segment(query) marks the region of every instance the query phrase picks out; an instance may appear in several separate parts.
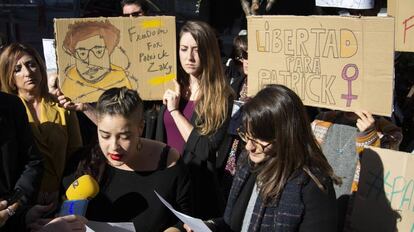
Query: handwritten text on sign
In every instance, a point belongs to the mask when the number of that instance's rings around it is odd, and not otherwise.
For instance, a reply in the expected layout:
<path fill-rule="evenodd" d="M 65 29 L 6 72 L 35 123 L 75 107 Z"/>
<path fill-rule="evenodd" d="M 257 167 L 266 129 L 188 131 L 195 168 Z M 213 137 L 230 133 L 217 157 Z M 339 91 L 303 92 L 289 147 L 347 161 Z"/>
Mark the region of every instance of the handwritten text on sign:
<path fill-rule="evenodd" d="M 252 95 L 265 85 L 271 83 L 285 85 L 295 91 L 307 105 L 320 106 L 336 109 L 352 110 L 356 108 L 362 108 L 361 104 L 365 102 L 363 83 L 369 73 L 366 71 L 367 67 L 364 61 L 369 54 L 364 46 L 364 39 L 362 22 L 354 22 L 350 24 L 342 23 L 335 17 L 321 18 L 319 22 L 317 17 L 285 17 L 276 16 L 272 17 L 249 17 L 249 57 L 253 58 L 249 62 L 249 95 Z M 389 41 L 390 49 L 387 67 L 389 87 L 385 92 L 392 91 L 392 41 Z"/>
<path fill-rule="evenodd" d="M 91 102 L 96 101 L 105 89 L 124 86 L 137 90 L 142 98 L 146 100 L 157 100 L 161 99 L 166 89 L 172 88 L 173 80 L 176 76 L 176 45 L 175 18 L 170 16 L 127 18 L 123 17 L 109 18 L 61 19 L 55 20 L 55 25 L 60 83 L 65 95 L 80 102 Z"/>
<path fill-rule="evenodd" d="M 388 0 L 388 15 L 395 17 L 395 46 L 397 51 L 414 52 L 414 1 L 410 0 Z"/>
<path fill-rule="evenodd" d="M 163 72 L 167 75 L 172 72 L 172 66 L 165 58 L 169 57 L 168 51 L 165 50 L 162 42 L 160 41 L 154 41 L 154 39 L 157 35 L 164 34 L 168 34 L 168 29 L 162 28 L 148 29 L 140 34 L 136 30 L 135 26 L 128 29 L 128 33 L 129 37 L 131 43 L 135 41 L 145 41 L 145 47 L 144 51 L 137 51 L 138 57 L 139 62 L 147 64 L 146 70 L 149 72 L 155 72 L 159 71 Z"/>
<path fill-rule="evenodd" d="M 400 219 L 396 220 L 398 231 L 413 231 L 414 227 L 414 173 L 411 168 L 414 163 L 414 154 L 401 152 L 378 148 L 371 147 L 362 153 L 360 188 L 356 194 L 356 198 L 361 199 L 360 203 L 364 203 L 364 201 L 373 201 L 371 208 L 367 208 L 365 212 L 381 209 L 377 207 L 381 202 L 384 195 L 393 211 L 398 213 Z M 364 210 L 361 206 L 357 204 L 353 206 L 357 211 Z"/>

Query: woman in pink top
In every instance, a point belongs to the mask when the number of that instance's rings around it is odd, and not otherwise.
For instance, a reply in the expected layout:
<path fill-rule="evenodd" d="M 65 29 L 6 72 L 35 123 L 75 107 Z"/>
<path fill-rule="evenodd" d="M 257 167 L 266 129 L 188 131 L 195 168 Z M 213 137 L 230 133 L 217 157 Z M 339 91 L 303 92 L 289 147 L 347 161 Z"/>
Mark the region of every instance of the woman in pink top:
<path fill-rule="evenodd" d="M 224 207 L 224 200 L 220 193 L 215 168 L 216 154 L 226 133 L 232 104 L 233 92 L 230 86 L 225 79 L 218 43 L 214 30 L 206 23 L 194 21 L 189 21 L 182 27 L 179 37 L 179 55 L 180 67 L 175 90 L 166 90 L 163 99 L 164 105 L 158 118 L 156 138 L 167 143 L 181 152 L 185 163 L 189 166 L 195 191 L 194 195 L 197 209 L 196 216 L 207 218 L 220 215 Z"/>

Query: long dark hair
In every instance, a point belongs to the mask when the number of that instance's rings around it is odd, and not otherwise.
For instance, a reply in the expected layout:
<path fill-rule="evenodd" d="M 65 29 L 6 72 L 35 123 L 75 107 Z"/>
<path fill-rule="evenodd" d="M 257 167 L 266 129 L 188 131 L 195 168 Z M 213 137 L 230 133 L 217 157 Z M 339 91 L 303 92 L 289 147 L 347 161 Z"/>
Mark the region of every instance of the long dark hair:
<path fill-rule="evenodd" d="M 239 64 L 241 64 L 241 58 L 247 58 L 245 57 L 247 54 L 248 50 L 248 46 L 247 35 L 237 35 L 233 40 L 233 46 L 230 57 L 236 62 Z"/>
<path fill-rule="evenodd" d="M 100 97 L 97 103 L 96 110 L 98 121 L 105 115 L 120 115 L 126 118 L 130 118 L 132 116 L 137 116 L 136 120 L 139 121 L 143 119 L 143 102 L 138 93 L 125 87 L 120 88 L 112 88 L 105 91 Z M 108 177 L 105 172 L 106 161 L 107 161 L 100 148 L 98 142 L 85 150 L 85 157 L 79 164 L 75 176 L 77 177 L 88 174 L 94 177 L 100 184 L 107 183 Z"/>
<path fill-rule="evenodd" d="M 257 181 L 260 188 L 260 193 L 264 200 L 268 202 L 277 200 L 282 192 L 285 185 L 295 172 L 303 169 L 316 183 L 323 191 L 322 186 L 311 170 L 315 170 L 333 179 L 335 183 L 339 183 L 340 180 L 335 176 L 332 169 L 319 147 L 313 135 L 307 115 L 303 104 L 299 97 L 291 90 L 286 87 L 279 85 L 268 85 L 243 106 L 243 124 L 249 134 L 254 138 L 273 143 L 272 152 L 266 160 L 261 163 L 258 172 Z"/>

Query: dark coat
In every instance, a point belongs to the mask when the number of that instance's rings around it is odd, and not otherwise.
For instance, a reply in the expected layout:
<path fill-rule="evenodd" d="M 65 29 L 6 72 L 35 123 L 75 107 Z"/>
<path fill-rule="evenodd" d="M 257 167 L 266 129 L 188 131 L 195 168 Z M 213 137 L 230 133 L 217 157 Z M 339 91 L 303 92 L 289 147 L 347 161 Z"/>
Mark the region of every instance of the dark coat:
<path fill-rule="evenodd" d="M 224 138 L 217 157 L 216 164 L 216 168 L 219 174 L 219 178 L 222 178 L 224 169 L 229 155 L 232 144 L 235 138 L 238 138 L 237 134 L 235 134 L 235 130 L 239 127 L 242 120 L 242 116 L 241 112 L 239 112 L 233 116 L 233 117 L 230 121 L 230 127 L 227 133 Z M 232 59 L 227 67 L 226 65 L 225 74 L 228 82 L 236 95 L 235 99 L 239 99 L 241 90 L 244 82 L 247 77 L 246 76 L 235 63 Z"/>
<path fill-rule="evenodd" d="M 21 189 L 24 195 L 21 199 L 23 205 L 22 209 L 31 204 L 39 187 L 43 171 L 43 165 L 41 156 L 34 143 L 29 125 L 25 108 L 22 102 L 18 97 L 0 92 L 0 198 L 5 198 L 9 195 L 17 188 Z M 0 231 L 19 231 L 13 225 L 22 223 L 16 222 L 19 216 L 19 210 L 17 214 L 10 218 L 4 227 L 0 228 Z"/>
<path fill-rule="evenodd" d="M 182 156 L 185 163 L 189 167 L 192 184 L 193 186 L 193 202 L 195 202 L 194 210 L 195 209 L 194 215 L 204 219 L 221 216 L 224 211 L 225 202 L 220 185 L 218 180 L 216 166 L 216 159 L 218 155 L 218 151 L 226 134 L 229 121 L 228 118 L 219 129 L 213 134 L 208 136 L 202 135 L 195 129 L 193 129 L 184 147 L 184 150 Z M 166 107 L 162 106 L 157 120 L 156 139 L 163 142 L 166 142 L 166 133 L 163 118 Z M 194 127 L 197 116 L 194 112 L 190 121 Z M 231 114 L 231 104 L 230 105 L 228 115 Z"/>
<path fill-rule="evenodd" d="M 316 175 L 317 177 L 326 188 L 326 192 L 321 191 L 314 182 L 304 171 L 300 170 L 293 174 L 286 184 L 281 195 L 279 202 L 265 204 L 260 195 L 257 197 L 248 229 L 249 232 L 272 232 L 277 231 L 292 232 L 302 231 L 329 232 L 335 232 L 337 229 L 337 210 L 335 193 L 331 179 L 320 175 Z M 224 218 L 215 219 L 213 231 L 232 231 L 229 225 L 231 225 L 231 215 L 238 212 L 233 212 L 233 208 L 245 183 L 251 174 L 250 167 L 246 164 L 239 169 L 235 176 L 225 211 Z M 244 201 L 250 201 L 247 197 Z"/>

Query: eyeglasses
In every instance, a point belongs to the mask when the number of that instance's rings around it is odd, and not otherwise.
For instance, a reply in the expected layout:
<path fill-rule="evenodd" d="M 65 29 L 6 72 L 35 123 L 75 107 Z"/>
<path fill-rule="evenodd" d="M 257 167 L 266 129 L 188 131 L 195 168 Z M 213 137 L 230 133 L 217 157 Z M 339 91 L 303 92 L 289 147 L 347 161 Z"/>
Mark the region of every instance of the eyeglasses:
<path fill-rule="evenodd" d="M 265 145 L 261 144 L 260 142 L 255 139 L 250 137 L 247 133 L 243 132 L 239 127 L 237 130 L 238 135 L 246 144 L 249 141 L 251 141 L 253 145 L 257 148 L 258 147 L 260 147 L 262 149 L 258 152 L 263 151 L 272 144 L 273 144 L 274 141 L 269 143 Z"/>
<path fill-rule="evenodd" d="M 86 61 L 89 57 L 90 52 L 91 52 L 98 58 L 102 58 L 105 52 L 106 47 L 104 46 L 95 46 L 92 48 L 88 49 L 83 47 L 75 49 L 75 54 L 76 52 L 77 57 L 84 61 Z"/>

